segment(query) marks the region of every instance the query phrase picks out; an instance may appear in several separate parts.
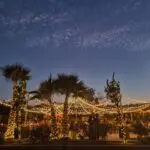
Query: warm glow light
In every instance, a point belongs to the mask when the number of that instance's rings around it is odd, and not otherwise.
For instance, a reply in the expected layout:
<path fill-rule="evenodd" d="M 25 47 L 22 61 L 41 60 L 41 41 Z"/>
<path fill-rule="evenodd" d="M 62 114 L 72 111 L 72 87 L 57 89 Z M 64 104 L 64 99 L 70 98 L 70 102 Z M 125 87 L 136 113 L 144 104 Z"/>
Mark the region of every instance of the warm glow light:
<path fill-rule="evenodd" d="M 6 132 L 5 135 L 5 139 L 10 139 L 14 137 L 14 130 L 16 127 L 16 122 L 15 124 L 16 118 L 16 112 L 11 109 L 10 112 L 9 118 L 8 121 L 8 126 L 6 127 L 8 127 Z"/>

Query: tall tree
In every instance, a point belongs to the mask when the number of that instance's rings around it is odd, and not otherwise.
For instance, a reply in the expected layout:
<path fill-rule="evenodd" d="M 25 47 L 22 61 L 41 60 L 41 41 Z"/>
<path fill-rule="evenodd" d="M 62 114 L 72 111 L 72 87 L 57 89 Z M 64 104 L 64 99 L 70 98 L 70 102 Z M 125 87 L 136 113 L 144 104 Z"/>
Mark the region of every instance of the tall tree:
<path fill-rule="evenodd" d="M 20 69 L 20 65 L 19 67 L 16 63 L 16 65 L 7 65 L 1 68 L 2 76 L 4 76 L 7 81 L 12 81 L 12 87 L 13 85 L 12 94 L 12 100 L 13 98 L 12 102 L 14 106 L 14 103 L 16 103 L 18 95 L 18 90 L 17 83 L 19 79 L 18 73 Z M 14 134 L 14 130 L 16 126 L 16 113 L 14 109 L 11 109 L 10 111 L 8 123 L 8 127 L 6 132 L 5 134 L 5 138 L 12 138 Z"/>
<path fill-rule="evenodd" d="M 11 81 L 12 81 L 13 89 L 12 104 L 12 108 L 14 109 L 11 109 L 9 117 L 8 128 L 6 134 L 5 133 L 6 138 L 11 138 L 14 134 L 14 128 L 17 127 L 18 129 L 18 110 L 20 109 L 20 105 L 21 107 L 23 100 L 22 102 L 21 95 L 21 87 L 18 82 L 21 80 L 21 75 L 22 77 L 23 73 L 26 69 L 20 64 L 15 64 L 11 65 L 7 65 L 1 68 L 2 76 L 4 76 L 6 80 Z"/>
<path fill-rule="evenodd" d="M 55 88 L 55 80 L 52 79 L 52 75 L 50 74 L 49 78 L 41 83 L 38 90 L 37 91 L 33 91 L 29 93 L 34 93 L 34 96 L 30 98 L 33 99 L 37 98 L 43 100 L 45 99 L 48 100 L 49 104 L 50 104 L 51 112 L 51 120 L 52 134 L 53 138 L 56 138 L 57 136 L 57 125 L 56 114 L 54 106 L 52 99 L 53 93 L 54 95 L 56 91 Z"/>
<path fill-rule="evenodd" d="M 122 110 L 121 93 L 120 86 L 120 82 L 115 80 L 115 73 L 113 73 L 112 79 L 111 81 L 107 80 L 106 83 L 105 91 L 107 99 L 111 100 L 111 101 L 115 106 L 117 110 L 118 115 L 117 117 L 118 123 L 120 124 L 120 128 L 122 129 L 123 138 L 125 142 L 126 138 L 126 134 L 124 124 Z"/>
<path fill-rule="evenodd" d="M 62 127 L 62 132 L 64 137 L 67 137 L 68 135 L 68 100 L 69 96 L 71 96 L 74 92 L 78 92 L 76 91 L 77 85 L 78 87 L 80 83 L 80 85 L 82 84 L 77 75 L 72 74 L 66 75 L 68 74 L 61 73 L 60 75 L 59 73 L 56 81 L 56 88 L 58 92 L 64 95 L 65 95 L 64 106 L 63 112 Z"/>

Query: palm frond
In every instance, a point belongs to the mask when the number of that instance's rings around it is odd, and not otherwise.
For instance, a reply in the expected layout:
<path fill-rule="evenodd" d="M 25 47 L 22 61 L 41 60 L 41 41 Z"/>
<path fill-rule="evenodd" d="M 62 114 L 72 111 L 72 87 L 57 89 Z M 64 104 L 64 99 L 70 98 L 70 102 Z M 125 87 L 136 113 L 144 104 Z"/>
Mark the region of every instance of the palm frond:
<path fill-rule="evenodd" d="M 31 94 L 37 94 L 39 92 L 37 91 L 31 91 L 27 93 Z"/>
<path fill-rule="evenodd" d="M 35 95 L 31 97 L 30 100 L 39 99 L 41 99 L 41 96 L 39 95 Z"/>
<path fill-rule="evenodd" d="M 6 65 L 0 69 L 2 73 L 2 76 L 6 77 L 5 78 L 5 79 L 14 81 L 23 80 L 21 79 L 25 80 L 28 80 L 32 77 L 29 75 L 30 71 L 29 69 L 24 67 L 24 66 L 19 63 L 15 63 L 17 64 L 10 65 Z"/>

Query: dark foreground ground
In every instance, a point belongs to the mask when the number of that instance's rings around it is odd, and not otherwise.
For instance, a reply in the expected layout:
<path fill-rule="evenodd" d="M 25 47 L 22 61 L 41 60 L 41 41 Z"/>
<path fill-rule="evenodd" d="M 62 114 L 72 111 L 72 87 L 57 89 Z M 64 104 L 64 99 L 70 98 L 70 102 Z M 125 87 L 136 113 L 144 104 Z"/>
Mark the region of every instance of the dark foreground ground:
<path fill-rule="evenodd" d="M 20 145 L 22 146 L 17 145 L 13 146 L 11 145 L 7 146 L 9 145 L 5 146 L 1 146 L 0 149 L 1 150 L 55 150 L 53 149 L 58 150 L 150 150 L 150 145 Z"/>
<path fill-rule="evenodd" d="M 127 144 L 123 144 L 114 142 L 107 142 L 107 143 L 104 141 L 58 141 L 60 142 L 57 141 L 53 142 L 52 142 L 47 145 L 26 145 L 25 143 L 23 144 L 12 143 L 8 143 L 2 146 L 0 146 L 0 150 L 55 150 L 53 149 L 58 150 L 150 150 L 150 144 L 148 145 L 136 145 L 136 143 L 131 142 Z"/>

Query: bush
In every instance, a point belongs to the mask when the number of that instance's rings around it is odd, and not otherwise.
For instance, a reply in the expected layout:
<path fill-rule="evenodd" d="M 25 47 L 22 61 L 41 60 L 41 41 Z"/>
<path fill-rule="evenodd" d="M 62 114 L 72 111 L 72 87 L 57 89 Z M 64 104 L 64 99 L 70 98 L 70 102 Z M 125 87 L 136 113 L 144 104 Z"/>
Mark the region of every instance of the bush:
<path fill-rule="evenodd" d="M 48 126 L 44 125 L 40 126 L 39 126 L 32 128 L 30 136 L 30 142 L 33 143 L 37 143 L 35 144 L 42 143 L 48 143 L 49 142 L 50 134 L 50 130 Z"/>
<path fill-rule="evenodd" d="M 137 123 L 133 124 L 134 132 L 140 136 L 138 137 L 147 136 L 148 136 L 149 130 L 140 122 L 135 122 Z"/>

